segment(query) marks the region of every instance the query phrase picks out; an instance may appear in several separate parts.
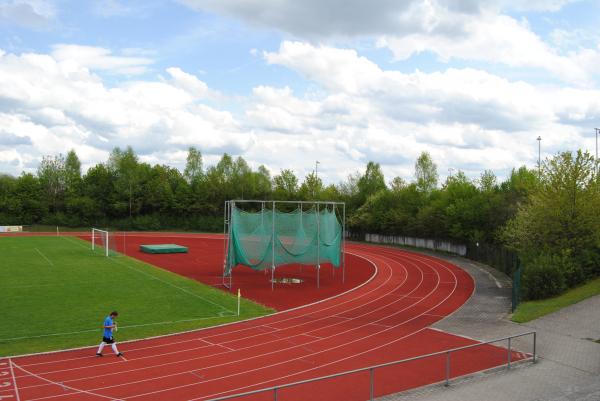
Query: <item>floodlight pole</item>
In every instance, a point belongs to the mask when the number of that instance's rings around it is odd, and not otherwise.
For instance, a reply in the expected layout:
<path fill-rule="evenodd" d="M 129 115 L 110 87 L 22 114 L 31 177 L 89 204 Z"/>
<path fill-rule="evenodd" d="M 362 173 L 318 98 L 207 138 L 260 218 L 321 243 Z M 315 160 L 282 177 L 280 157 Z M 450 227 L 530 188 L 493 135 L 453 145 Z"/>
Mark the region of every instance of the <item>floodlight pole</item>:
<path fill-rule="evenodd" d="M 320 205 L 321 204 L 317 203 L 317 267 L 317 288 L 320 288 Z"/>
<path fill-rule="evenodd" d="M 275 201 L 273 201 L 272 206 L 273 207 L 272 212 L 272 277 L 271 281 L 272 287 L 272 292 L 274 289 L 274 283 L 275 261 Z"/>
<path fill-rule="evenodd" d="M 315 184 L 313 188 L 313 199 L 316 199 L 316 188 L 318 184 L 318 165 L 321 163 L 317 160 L 315 163 Z"/>
<path fill-rule="evenodd" d="M 596 138 L 595 145 L 595 169 L 596 177 L 598 174 L 598 136 L 600 132 L 600 128 L 595 128 L 595 140 Z"/>
<path fill-rule="evenodd" d="M 538 142 L 538 177 L 541 178 L 541 140 L 542 140 L 541 136 L 538 136 L 537 140 Z"/>

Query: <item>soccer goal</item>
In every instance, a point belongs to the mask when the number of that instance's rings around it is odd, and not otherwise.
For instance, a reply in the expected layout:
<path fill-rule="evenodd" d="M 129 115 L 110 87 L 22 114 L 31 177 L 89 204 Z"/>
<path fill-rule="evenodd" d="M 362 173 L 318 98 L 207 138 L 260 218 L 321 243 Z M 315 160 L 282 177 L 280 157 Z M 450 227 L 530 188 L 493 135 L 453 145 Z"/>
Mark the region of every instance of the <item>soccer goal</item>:
<path fill-rule="evenodd" d="M 93 228 L 92 227 L 91 238 L 91 243 L 92 251 L 100 253 L 108 257 L 110 255 L 115 252 L 114 236 L 109 231 Z"/>
<path fill-rule="evenodd" d="M 223 286 L 231 288 L 232 269 L 237 265 L 243 265 L 256 270 L 271 271 L 271 285 L 273 289 L 275 269 L 279 266 L 294 264 L 315 266 L 317 287 L 320 283 L 319 274 L 322 264 L 327 263 L 342 270 L 342 282 L 345 278 L 344 250 L 345 246 L 345 204 L 341 202 L 303 201 L 277 201 L 233 200 L 225 202 L 224 223 L 225 240 L 224 251 Z"/>

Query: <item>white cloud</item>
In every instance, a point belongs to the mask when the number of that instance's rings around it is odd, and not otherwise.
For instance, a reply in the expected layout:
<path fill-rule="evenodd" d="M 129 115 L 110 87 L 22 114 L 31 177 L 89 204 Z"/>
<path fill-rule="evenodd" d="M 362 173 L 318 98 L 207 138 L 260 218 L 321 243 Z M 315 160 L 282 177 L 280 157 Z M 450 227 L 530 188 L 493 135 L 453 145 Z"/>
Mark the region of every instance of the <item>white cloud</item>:
<path fill-rule="evenodd" d="M 389 47 L 397 60 L 405 60 L 418 53 L 433 52 L 443 61 L 462 60 L 482 62 L 512 67 L 543 70 L 560 79 L 576 84 L 588 84 L 598 73 L 594 63 L 600 59 L 600 51 L 595 48 L 563 51 L 554 47 L 533 31 L 526 20 L 517 20 L 504 12 L 555 12 L 575 0 L 535 0 L 529 1 L 507 0 L 383 0 L 372 2 L 357 0 L 348 1 L 292 0 L 180 0 L 195 9 L 219 13 L 240 19 L 252 25 L 279 30 L 316 43 L 349 38 L 369 38 L 376 41 L 380 47 Z"/>
<path fill-rule="evenodd" d="M 0 3 L 0 24 L 15 25 L 36 29 L 43 29 L 48 27 L 51 22 L 55 19 L 57 13 L 53 2 L 42 0 L 2 0 Z"/>
<path fill-rule="evenodd" d="M 265 53 L 265 58 L 269 63 L 282 65 L 296 71 L 328 92 L 320 101 L 292 98 L 289 92 L 281 93 L 277 100 L 259 102 L 261 115 L 281 118 L 275 126 L 300 126 L 304 132 L 323 138 L 331 137 L 338 141 L 334 148 L 349 158 L 362 161 L 374 160 L 385 164 L 388 172 L 407 171 L 420 151 L 427 149 L 439 160 L 442 171 L 449 167 L 464 169 L 472 173 L 488 168 L 502 172 L 535 159 L 535 139 L 540 133 L 544 138 L 545 152 L 551 153 L 565 146 L 587 146 L 586 126 L 600 121 L 600 91 L 591 89 L 539 87 L 525 82 L 508 80 L 480 70 L 472 69 L 451 69 L 435 73 L 385 71 L 353 50 L 311 45 L 300 42 L 283 42 L 278 52 Z M 334 101 L 343 112 L 334 116 L 325 115 L 326 105 Z M 320 129 L 305 117 L 306 110 L 318 110 L 315 120 L 328 129 Z M 264 123 L 263 128 L 273 130 L 269 124 Z M 281 109 L 287 109 L 287 114 L 281 114 Z"/>
<path fill-rule="evenodd" d="M 52 56 L 56 60 L 64 64 L 69 63 L 73 64 L 75 71 L 81 67 L 93 70 L 99 70 L 122 74 L 132 75 L 141 74 L 147 71 L 147 66 L 153 63 L 152 59 L 145 56 L 140 56 L 124 55 L 122 56 L 114 55 L 110 49 L 98 47 L 68 44 L 58 44 L 53 46 Z"/>
<path fill-rule="evenodd" d="M 177 67 L 171 67 L 166 70 L 172 78 L 172 84 L 177 87 L 183 90 L 189 92 L 193 96 L 200 98 L 204 98 L 209 94 L 209 90 L 207 85 L 202 81 L 195 76 L 187 73 L 183 71 Z"/>
<path fill-rule="evenodd" d="M 480 61 L 498 64 L 502 64 L 512 67 L 525 67 L 546 70 L 566 81 L 585 83 L 590 80 L 590 76 L 595 70 L 590 63 L 582 64 L 578 58 L 586 56 L 586 53 L 593 53 L 595 58 L 600 55 L 595 51 L 589 50 L 580 54 L 562 55 L 552 48 L 537 35 L 531 31 L 526 22 L 519 22 L 511 17 L 500 15 L 486 15 L 464 22 L 465 35 L 455 37 L 450 37 L 443 34 L 417 33 L 401 36 L 384 36 L 379 39 L 378 46 L 390 48 L 397 60 L 404 60 L 416 53 L 427 51 L 437 54 L 442 60 L 447 62 L 453 59 Z"/>
<path fill-rule="evenodd" d="M 152 156 L 170 162 L 162 157 L 192 145 L 200 147 L 206 154 L 228 152 L 242 153 L 252 144 L 253 136 L 241 130 L 230 112 L 213 109 L 199 102 L 206 93 L 207 88 L 200 80 L 178 68 L 169 69 L 170 80 L 142 81 L 129 80 L 112 87 L 106 86 L 100 77 L 78 63 L 52 55 L 26 53 L 18 55 L 8 53 L 0 56 L 0 127 L 14 139 L 28 137 L 29 143 L 18 144 L 19 158 L 13 158 L 14 152 L 8 150 L 16 145 L 0 142 L 0 149 L 12 163 L 17 160 L 18 164 L 2 164 L 10 173 L 17 174 L 23 169 L 30 169 L 30 161 L 39 160 L 41 155 L 63 153 L 72 147 L 78 151 L 87 166 L 105 160 L 113 147 L 131 145 L 144 156 Z"/>
<path fill-rule="evenodd" d="M 0 54 L 0 171 L 18 173 L 23 169 L 34 169 L 41 155 L 63 152 L 74 147 L 87 165 L 106 160 L 112 147 L 132 145 L 144 160 L 182 166 L 186 147 L 193 145 L 202 149 L 208 163 L 212 163 L 224 152 L 241 155 L 254 166 L 265 164 L 275 173 L 284 168 L 292 168 L 301 176 L 311 171 L 315 160 L 321 160 L 320 172 L 329 183 L 342 179 L 371 160 L 382 163 L 388 179 L 398 174 L 411 178 L 414 161 L 422 150 L 431 151 L 443 174 L 450 167 L 476 175 L 487 167 L 503 174 L 509 169 L 524 163 L 533 164 L 537 157 L 536 136 L 542 134 L 544 153 L 551 153 L 566 146 L 588 146 L 587 129 L 600 124 L 600 91 L 593 89 L 547 87 L 519 81 L 512 81 L 481 70 L 466 68 L 427 73 L 418 71 L 410 73 L 383 69 L 354 50 L 287 41 L 282 43 L 278 51 L 262 53 L 266 62 L 293 70 L 312 83 L 307 93 L 296 93 L 289 87 L 256 86 L 249 97 L 237 97 L 239 112 L 234 113 L 205 104 L 214 91 L 196 76 L 173 66 L 154 80 L 124 80 L 110 87 L 87 67 L 51 54 Z"/>

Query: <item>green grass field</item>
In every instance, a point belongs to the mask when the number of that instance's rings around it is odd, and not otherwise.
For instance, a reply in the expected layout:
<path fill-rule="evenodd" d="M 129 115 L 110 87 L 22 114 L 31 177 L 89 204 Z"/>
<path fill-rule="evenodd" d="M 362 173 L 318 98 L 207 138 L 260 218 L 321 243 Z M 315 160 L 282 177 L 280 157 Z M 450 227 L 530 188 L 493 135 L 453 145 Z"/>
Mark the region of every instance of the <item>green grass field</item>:
<path fill-rule="evenodd" d="M 237 317 L 237 298 L 224 292 L 125 256 L 105 257 L 99 251 L 93 253 L 88 242 L 72 237 L 0 237 L 0 308 L 3 323 L 0 327 L 0 356 L 13 355 L 98 344 L 101 339 L 101 325 L 104 317 L 112 310 L 119 310 L 119 329 L 116 335 L 118 341 L 141 338 L 199 328 L 267 314 L 273 311 L 258 304 L 242 299 L 241 316 Z"/>
<path fill-rule="evenodd" d="M 543 300 L 522 302 L 517 308 L 511 319 L 519 323 L 524 323 L 543 316 L 556 311 L 567 306 L 574 304 L 592 296 L 600 295 L 600 277 L 579 287 L 574 288 L 556 297 Z"/>

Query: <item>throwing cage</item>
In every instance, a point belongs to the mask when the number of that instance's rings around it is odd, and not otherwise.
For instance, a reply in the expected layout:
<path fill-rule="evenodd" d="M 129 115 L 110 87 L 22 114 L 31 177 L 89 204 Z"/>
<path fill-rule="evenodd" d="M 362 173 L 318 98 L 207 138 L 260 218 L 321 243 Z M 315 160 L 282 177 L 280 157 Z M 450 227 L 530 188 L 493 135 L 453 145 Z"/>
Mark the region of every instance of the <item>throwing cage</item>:
<path fill-rule="evenodd" d="M 310 265 L 315 266 L 317 275 L 317 287 L 320 287 L 320 269 L 322 263 L 330 263 L 334 269 L 342 267 L 342 281 L 345 281 L 345 202 L 297 201 L 229 200 L 224 203 L 224 233 L 226 237 L 224 244 L 224 261 L 222 284 L 231 289 L 233 268 L 237 265 L 244 265 L 256 270 L 271 270 L 271 285 L 273 290 L 275 270 L 278 266 L 291 264 Z"/>

